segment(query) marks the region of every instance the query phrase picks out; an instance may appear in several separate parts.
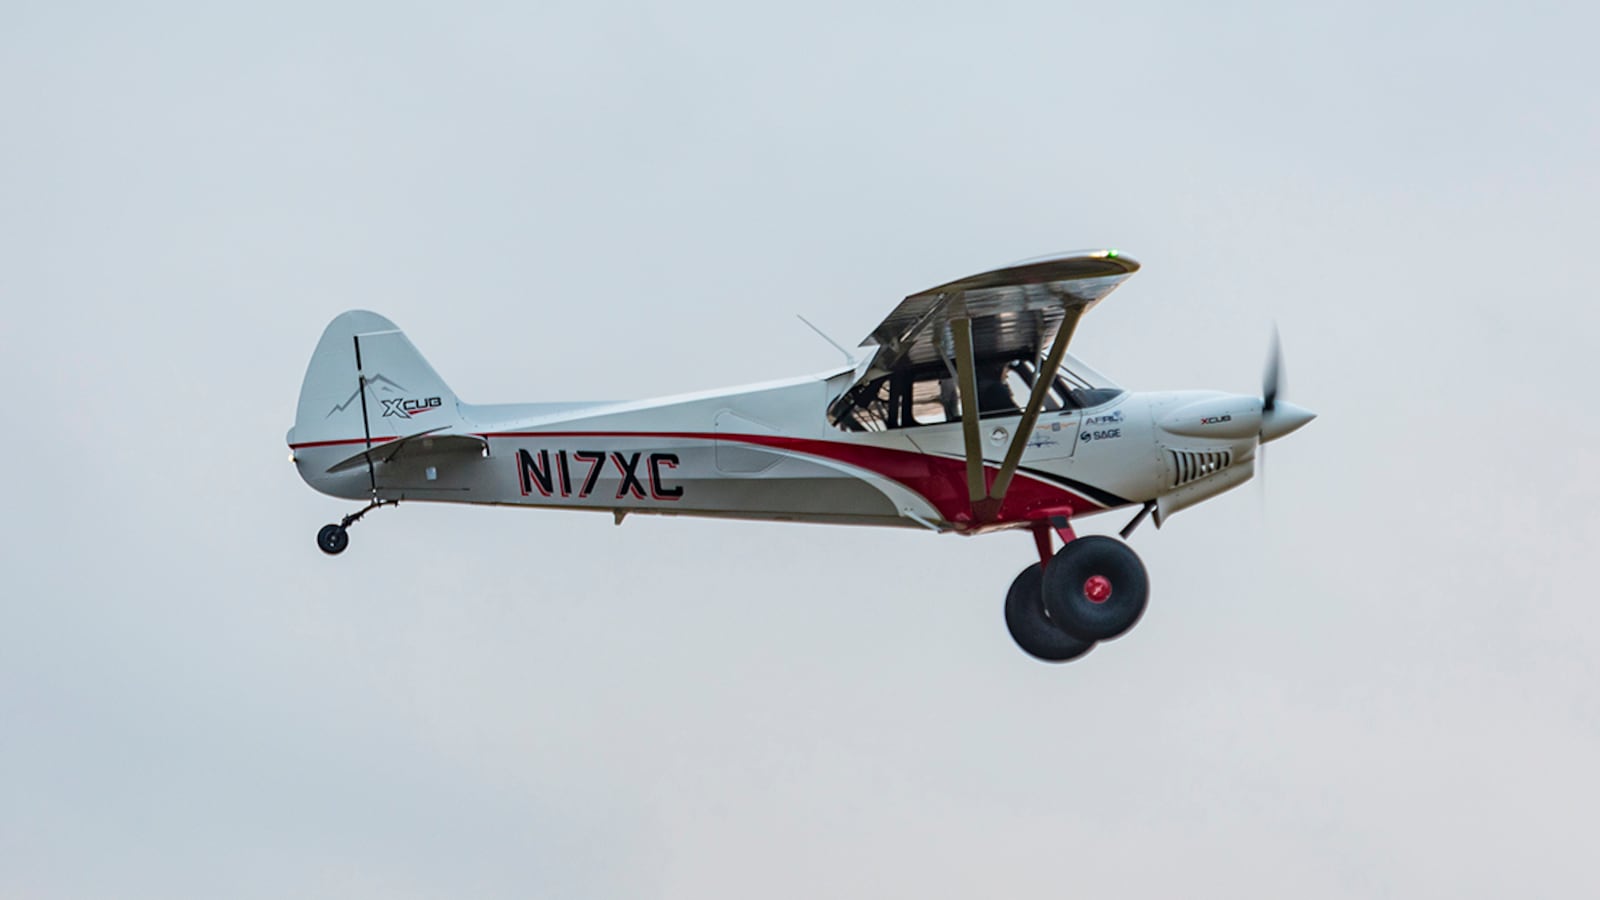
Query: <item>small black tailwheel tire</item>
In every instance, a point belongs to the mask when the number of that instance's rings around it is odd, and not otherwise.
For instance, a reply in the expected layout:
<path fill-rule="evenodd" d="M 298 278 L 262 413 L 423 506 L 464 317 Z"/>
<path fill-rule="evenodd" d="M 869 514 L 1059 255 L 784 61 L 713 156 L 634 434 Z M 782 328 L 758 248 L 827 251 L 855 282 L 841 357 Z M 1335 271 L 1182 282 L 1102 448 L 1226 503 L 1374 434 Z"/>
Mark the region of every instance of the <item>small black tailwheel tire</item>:
<path fill-rule="evenodd" d="M 1134 626 L 1145 611 L 1149 589 L 1148 575 L 1136 552 L 1120 541 L 1106 536 L 1090 535 L 1068 542 L 1055 556 L 1045 570 L 1043 580 L 1044 604 L 1052 622 L 1067 632 L 1083 640 L 1102 641 L 1116 638 Z"/>
<path fill-rule="evenodd" d="M 342 553 L 347 547 L 349 543 L 349 536 L 346 528 L 337 524 L 328 524 L 319 531 L 317 537 L 318 548 L 328 555 L 336 555 Z"/>
<path fill-rule="evenodd" d="M 1083 655 L 1093 648 L 1093 642 L 1082 640 L 1068 633 L 1053 623 L 1047 615 L 1042 598 L 1042 565 L 1035 563 L 1020 573 L 1009 589 L 1005 604 L 1005 620 L 1011 635 L 1020 648 L 1030 655 L 1042 661 L 1056 663 L 1069 661 Z"/>

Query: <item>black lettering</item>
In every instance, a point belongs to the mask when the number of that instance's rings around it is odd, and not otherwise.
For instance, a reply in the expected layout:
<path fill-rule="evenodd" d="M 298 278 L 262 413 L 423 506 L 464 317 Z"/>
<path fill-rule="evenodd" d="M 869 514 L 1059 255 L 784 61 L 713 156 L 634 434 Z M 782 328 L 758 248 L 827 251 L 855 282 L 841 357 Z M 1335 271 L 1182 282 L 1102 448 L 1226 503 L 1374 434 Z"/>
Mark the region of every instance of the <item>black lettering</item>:
<path fill-rule="evenodd" d="M 631 458 L 625 458 L 621 453 L 613 452 L 610 457 L 623 477 L 616 494 L 616 499 L 621 499 L 626 494 L 631 494 L 636 497 L 642 499 L 646 497 L 645 488 L 635 471 L 642 454 L 638 453 L 633 454 Z"/>
<path fill-rule="evenodd" d="M 662 482 L 661 470 L 663 466 L 675 469 L 679 463 L 679 458 L 676 454 L 668 453 L 651 453 L 648 462 L 648 467 L 652 496 L 658 499 L 667 499 L 676 500 L 683 496 L 684 490 L 681 485 L 667 487 Z"/>
<path fill-rule="evenodd" d="M 562 497 L 567 497 L 571 496 L 571 481 L 567 455 L 567 451 L 563 450 L 557 452 L 557 468 Z"/>
<path fill-rule="evenodd" d="M 581 498 L 586 498 L 591 494 L 597 482 L 606 457 L 603 452 L 589 451 L 575 451 L 573 455 L 574 459 L 592 464 L 578 495 Z"/>
<path fill-rule="evenodd" d="M 549 452 L 545 450 L 539 451 L 537 465 L 534 456 L 525 449 L 518 449 L 520 487 L 522 494 L 527 497 L 536 486 L 543 496 L 551 496 L 552 486 Z"/>

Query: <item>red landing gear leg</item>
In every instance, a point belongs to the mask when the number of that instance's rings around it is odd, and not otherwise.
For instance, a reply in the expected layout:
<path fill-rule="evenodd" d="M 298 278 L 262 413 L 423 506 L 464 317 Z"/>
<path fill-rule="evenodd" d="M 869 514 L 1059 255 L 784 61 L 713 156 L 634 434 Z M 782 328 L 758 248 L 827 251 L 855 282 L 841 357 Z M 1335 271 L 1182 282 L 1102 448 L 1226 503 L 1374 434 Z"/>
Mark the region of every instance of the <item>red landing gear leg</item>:
<path fill-rule="evenodd" d="M 1054 555 L 1051 534 L 1052 529 L 1058 534 L 1064 544 L 1069 543 L 1077 538 L 1067 518 L 1063 516 L 1056 516 L 1046 520 L 1038 520 L 1032 523 L 1032 530 L 1042 566 L 1047 566 Z"/>
<path fill-rule="evenodd" d="M 1041 567 L 1047 566 L 1053 555 L 1053 550 L 1051 532 L 1047 523 L 1043 520 L 1032 523 L 1032 530 L 1040 560 Z"/>

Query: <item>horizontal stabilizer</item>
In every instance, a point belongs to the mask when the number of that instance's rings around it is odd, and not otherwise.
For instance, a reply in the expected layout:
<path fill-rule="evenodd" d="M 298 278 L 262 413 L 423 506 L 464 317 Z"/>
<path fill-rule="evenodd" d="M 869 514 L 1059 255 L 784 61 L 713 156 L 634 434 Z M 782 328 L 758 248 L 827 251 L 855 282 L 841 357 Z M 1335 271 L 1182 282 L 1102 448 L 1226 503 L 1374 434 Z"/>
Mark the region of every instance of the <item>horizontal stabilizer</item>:
<path fill-rule="evenodd" d="M 330 475 L 364 466 L 369 462 L 376 464 L 392 462 L 403 455 L 408 460 L 427 456 L 460 454 L 466 452 L 487 455 L 489 445 L 485 438 L 471 434 L 437 434 L 449 426 L 436 428 L 388 441 L 357 453 L 336 463 L 327 470 Z"/>

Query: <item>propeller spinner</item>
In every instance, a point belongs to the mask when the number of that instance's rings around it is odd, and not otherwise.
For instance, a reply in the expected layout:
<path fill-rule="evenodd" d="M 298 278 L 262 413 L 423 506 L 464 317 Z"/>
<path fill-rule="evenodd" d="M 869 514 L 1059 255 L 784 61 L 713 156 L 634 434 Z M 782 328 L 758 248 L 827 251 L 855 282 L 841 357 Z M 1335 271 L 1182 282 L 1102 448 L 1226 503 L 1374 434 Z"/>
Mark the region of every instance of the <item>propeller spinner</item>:
<path fill-rule="evenodd" d="M 1274 328 L 1263 380 L 1261 418 L 1259 441 L 1263 444 L 1287 435 L 1317 418 L 1314 412 L 1286 401 L 1278 400 L 1283 386 L 1281 342 L 1276 328 Z"/>

